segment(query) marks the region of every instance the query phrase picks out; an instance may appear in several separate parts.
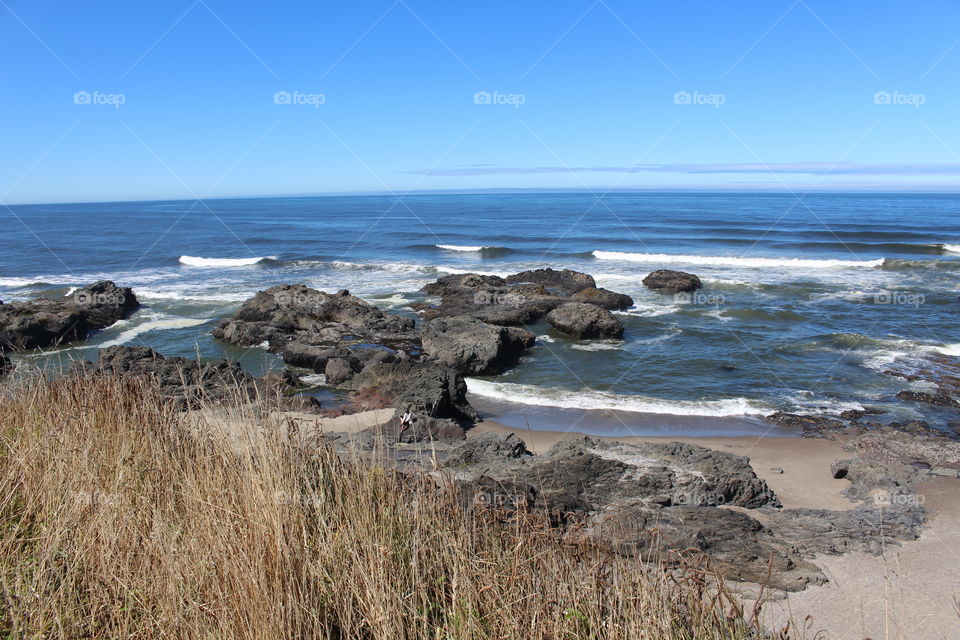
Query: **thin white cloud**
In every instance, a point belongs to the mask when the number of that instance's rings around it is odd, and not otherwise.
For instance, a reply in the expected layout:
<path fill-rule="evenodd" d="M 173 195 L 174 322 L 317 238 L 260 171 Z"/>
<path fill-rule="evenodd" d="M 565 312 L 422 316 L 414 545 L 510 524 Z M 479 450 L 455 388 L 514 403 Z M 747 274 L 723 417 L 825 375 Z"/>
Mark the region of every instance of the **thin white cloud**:
<path fill-rule="evenodd" d="M 647 164 L 632 166 L 560 166 L 514 167 L 479 166 L 443 169 L 437 168 L 401 172 L 406 174 L 436 176 L 467 176 L 572 173 L 588 172 L 599 173 L 667 173 L 690 174 L 772 174 L 825 175 L 886 175 L 909 176 L 934 175 L 960 175 L 960 163 L 921 163 L 881 164 L 814 162 L 796 162 L 788 163 L 681 164 Z"/>

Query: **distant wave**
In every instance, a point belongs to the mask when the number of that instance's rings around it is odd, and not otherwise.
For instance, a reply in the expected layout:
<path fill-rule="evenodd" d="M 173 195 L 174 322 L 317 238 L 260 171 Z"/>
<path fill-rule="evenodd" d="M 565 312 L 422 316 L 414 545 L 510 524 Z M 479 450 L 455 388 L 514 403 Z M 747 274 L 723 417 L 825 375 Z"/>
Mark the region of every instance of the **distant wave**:
<path fill-rule="evenodd" d="M 444 250 L 466 252 L 474 252 L 492 249 L 506 249 L 505 247 L 493 246 L 475 246 L 453 245 L 437 244 L 436 247 Z"/>
<path fill-rule="evenodd" d="M 929 259 L 923 260 L 895 259 L 889 258 L 883 261 L 882 268 L 889 271 L 912 270 L 956 270 L 960 269 L 960 261 L 954 260 L 941 260 Z M 960 249 L 959 245 L 950 245 L 956 246 Z"/>
<path fill-rule="evenodd" d="M 522 404 L 562 408 L 612 410 L 646 413 L 693 416 L 709 416 L 718 417 L 769 414 L 772 409 L 745 398 L 693 401 L 676 401 L 628 395 L 622 395 L 601 391 L 573 391 L 520 384 L 488 381 L 468 377 L 468 390 L 481 396 Z"/>
<path fill-rule="evenodd" d="M 857 261 L 852 260 L 780 258 L 684 255 L 617 252 L 596 250 L 591 253 L 595 258 L 603 260 L 615 260 L 635 262 L 669 264 L 691 264 L 711 266 L 723 266 L 727 265 L 759 268 L 764 267 L 819 268 L 870 268 L 879 267 L 884 264 L 884 259 Z"/>
<path fill-rule="evenodd" d="M 211 258 L 183 255 L 179 257 L 179 262 L 185 265 L 199 267 L 228 267 L 249 266 L 277 259 L 273 256 L 263 257 L 239 258 Z"/>

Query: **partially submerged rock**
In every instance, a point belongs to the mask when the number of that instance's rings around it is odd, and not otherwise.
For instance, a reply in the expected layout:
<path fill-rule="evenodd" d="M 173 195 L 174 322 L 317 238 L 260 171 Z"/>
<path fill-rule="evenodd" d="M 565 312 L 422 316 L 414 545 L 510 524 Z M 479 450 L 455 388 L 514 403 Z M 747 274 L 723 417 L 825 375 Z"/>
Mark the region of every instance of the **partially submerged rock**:
<path fill-rule="evenodd" d="M 465 375 L 489 375 L 499 373 L 508 366 L 516 362 L 525 351 L 534 345 L 536 337 L 532 332 L 521 328 L 490 325 L 470 316 L 443 317 L 424 322 L 422 333 L 422 346 L 426 358 L 452 368 Z"/>
<path fill-rule="evenodd" d="M 673 293 L 684 292 L 691 292 L 701 288 L 702 283 L 699 277 L 693 274 L 684 272 L 665 269 L 660 269 L 651 273 L 642 280 L 643 284 L 651 289 L 664 291 Z"/>
<path fill-rule="evenodd" d="M 43 297 L 25 302 L 0 303 L 0 352 L 45 348 L 86 338 L 92 331 L 105 328 L 122 319 L 129 317 L 139 306 L 139 302 L 131 289 L 118 287 L 111 281 L 99 281 L 89 286 L 78 289 L 69 296 L 59 299 Z"/>
<path fill-rule="evenodd" d="M 616 339 L 622 338 L 624 331 L 623 323 L 604 308 L 591 304 L 579 302 L 566 302 L 547 314 L 546 319 L 553 327 L 566 334 L 583 339 L 601 338 Z"/>
<path fill-rule="evenodd" d="M 244 304 L 235 316 L 222 322 L 212 333 L 215 337 L 240 346 L 252 346 L 266 343 L 269 350 L 280 355 L 286 363 L 325 373 L 330 360 L 345 361 L 335 363 L 331 372 L 334 378 L 343 382 L 369 364 L 401 361 L 419 353 L 420 341 L 412 319 L 389 314 L 342 290 L 332 295 L 299 284 L 276 286 L 258 293 Z"/>
<path fill-rule="evenodd" d="M 595 280 L 587 274 L 569 270 L 539 269 L 511 275 L 506 277 L 472 274 L 445 276 L 423 287 L 422 292 L 441 297 L 440 305 L 421 304 L 414 306 L 426 320 L 443 316 L 470 316 L 491 324 L 510 326 L 524 325 L 537 321 L 565 302 L 578 301 L 613 310 L 629 308 L 634 301 L 628 296 L 596 287 Z"/>

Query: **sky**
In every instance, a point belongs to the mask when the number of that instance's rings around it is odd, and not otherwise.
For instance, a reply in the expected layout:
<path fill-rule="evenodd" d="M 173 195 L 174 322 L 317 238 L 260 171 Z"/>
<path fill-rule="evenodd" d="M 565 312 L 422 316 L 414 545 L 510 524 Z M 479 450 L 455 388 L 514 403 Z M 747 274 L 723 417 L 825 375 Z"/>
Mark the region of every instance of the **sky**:
<path fill-rule="evenodd" d="M 842 2 L 819 0 L 673 1 L 602 0 L 533 2 L 406 0 L 335 2 L 176 0 L 149 2 L 0 0 L 0 203 L 110 201 L 336 193 L 500 189 L 601 189 L 954 190 L 960 174 L 960 0 Z"/>

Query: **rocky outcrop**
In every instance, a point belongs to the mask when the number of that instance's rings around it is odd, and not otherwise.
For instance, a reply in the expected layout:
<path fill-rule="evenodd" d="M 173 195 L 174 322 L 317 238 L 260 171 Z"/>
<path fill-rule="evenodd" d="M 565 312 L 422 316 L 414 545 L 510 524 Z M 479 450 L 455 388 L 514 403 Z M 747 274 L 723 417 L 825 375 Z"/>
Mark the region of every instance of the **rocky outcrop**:
<path fill-rule="evenodd" d="M 209 402 L 258 400 L 263 402 L 265 407 L 286 410 L 308 411 L 319 409 L 320 403 L 316 399 L 303 396 L 286 396 L 290 389 L 300 383 L 291 373 L 271 374 L 258 379 L 243 370 L 238 362 L 223 359 L 206 361 L 192 360 L 180 357 L 165 357 L 152 349 L 141 346 L 113 346 L 100 350 L 97 362 L 79 361 L 74 363 L 73 372 L 77 374 L 87 372 L 124 377 L 146 377 L 158 384 L 162 395 L 172 401 L 181 409 L 193 408 Z"/>
<path fill-rule="evenodd" d="M 426 358 L 452 368 L 465 375 L 490 375 L 498 373 L 518 360 L 525 351 L 534 345 L 536 337 L 532 332 L 520 328 L 491 325 L 469 316 L 443 317 L 424 322 L 422 330 L 422 347 Z"/>
<path fill-rule="evenodd" d="M 562 332 L 582 339 L 601 338 L 618 339 L 623 337 L 624 327 L 621 321 L 604 308 L 591 304 L 579 302 L 566 302 L 547 314 L 546 319 L 553 327 Z"/>
<path fill-rule="evenodd" d="M 269 350 L 280 355 L 286 363 L 325 373 L 331 360 L 330 373 L 336 381 L 344 382 L 370 364 L 402 361 L 419 354 L 420 341 L 412 319 L 391 315 L 342 290 L 332 295 L 298 284 L 281 285 L 259 292 L 244 304 L 235 316 L 222 322 L 212 333 L 215 337 L 239 346 L 252 346 L 266 343 Z"/>
<path fill-rule="evenodd" d="M 92 331 L 105 328 L 120 320 L 130 316 L 139 306 L 139 302 L 131 289 L 118 287 L 111 281 L 100 281 L 89 286 L 78 289 L 69 296 L 59 299 L 44 297 L 25 302 L 0 303 L 0 352 L 44 348 L 87 338 Z"/>
<path fill-rule="evenodd" d="M 795 414 L 782 411 L 766 416 L 767 420 L 779 426 L 794 429 L 801 431 L 804 437 L 824 437 L 830 434 L 842 432 L 847 429 L 847 425 L 841 420 L 827 416 Z"/>
<path fill-rule="evenodd" d="M 445 462 L 449 466 L 465 465 L 506 460 L 515 460 L 533 455 L 526 447 L 526 443 L 514 434 L 503 434 L 492 432 L 486 432 L 478 435 L 467 440 L 452 451 Z"/>
<path fill-rule="evenodd" d="M 573 543 L 586 540 L 622 553 L 642 552 L 643 556 L 670 564 L 682 553 L 698 550 L 709 555 L 712 566 L 726 576 L 792 590 L 825 580 L 817 568 L 805 561 L 794 548 L 750 515 L 719 507 L 732 505 L 750 509 L 780 506 L 775 494 L 754 473 L 747 458 L 678 442 L 633 444 L 585 438 L 558 443 L 542 456 L 530 456 L 515 436 L 484 434 L 453 449 L 446 463 L 455 470 L 467 504 L 512 509 L 529 509 L 552 512 L 564 538 Z M 577 526 L 563 526 L 572 517 Z"/>
<path fill-rule="evenodd" d="M 641 281 L 647 288 L 674 293 L 683 292 L 691 292 L 701 288 L 702 284 L 698 276 L 689 273 L 665 269 L 661 269 L 651 273 Z"/>
<path fill-rule="evenodd" d="M 473 422 L 479 416 L 466 400 L 466 384 L 462 376 L 449 367 L 427 362 L 405 361 L 370 365 L 353 377 L 349 384 L 350 388 L 362 395 L 379 397 L 388 405 L 396 408 L 400 415 L 407 413 L 440 419 L 448 419 L 460 422 Z"/>
<path fill-rule="evenodd" d="M 951 408 L 960 408 L 960 403 L 948 394 L 942 391 L 935 394 L 908 390 L 903 390 L 896 395 L 898 399 L 928 404 L 936 406 Z"/>
<path fill-rule="evenodd" d="M 472 274 L 445 276 L 423 287 L 422 292 L 441 297 L 439 305 L 419 304 L 414 306 L 426 320 L 444 316 L 470 316 L 491 324 L 507 326 L 525 325 L 539 320 L 561 304 L 572 301 L 584 302 L 608 309 L 626 309 L 634 303 L 629 296 L 597 288 L 594 279 L 587 274 L 569 270 L 539 269 L 503 277 Z"/>

